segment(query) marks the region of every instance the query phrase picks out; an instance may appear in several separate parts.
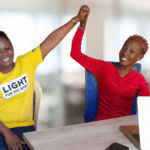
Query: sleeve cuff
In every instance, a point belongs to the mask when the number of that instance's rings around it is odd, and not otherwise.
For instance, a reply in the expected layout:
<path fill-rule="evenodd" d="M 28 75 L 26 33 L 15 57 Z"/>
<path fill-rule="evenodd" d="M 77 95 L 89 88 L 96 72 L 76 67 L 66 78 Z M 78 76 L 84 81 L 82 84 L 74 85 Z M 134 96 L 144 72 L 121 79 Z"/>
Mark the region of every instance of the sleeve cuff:
<path fill-rule="evenodd" d="M 83 31 L 84 33 L 85 29 L 80 29 L 79 26 L 77 30 L 82 31 Z"/>

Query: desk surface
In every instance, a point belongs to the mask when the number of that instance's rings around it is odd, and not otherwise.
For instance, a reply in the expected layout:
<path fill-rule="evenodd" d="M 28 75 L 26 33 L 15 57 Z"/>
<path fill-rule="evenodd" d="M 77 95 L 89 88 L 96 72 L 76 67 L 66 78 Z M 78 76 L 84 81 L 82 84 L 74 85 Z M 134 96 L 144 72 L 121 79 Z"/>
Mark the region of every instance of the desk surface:
<path fill-rule="evenodd" d="M 119 126 L 130 125 L 137 125 L 138 123 L 138 117 L 137 115 L 133 115 L 131 116 L 123 117 L 101 121 L 97 121 L 89 123 L 85 123 L 81 124 L 68 126 L 57 128 L 47 129 L 49 130 L 38 131 L 26 133 L 24 133 L 23 137 L 25 141 L 29 146 L 32 150 L 105 150 L 108 146 L 114 142 L 118 142 L 119 143 L 127 146 L 132 150 L 137 150 L 137 149 L 130 140 L 125 137 L 123 133 L 119 130 Z"/>

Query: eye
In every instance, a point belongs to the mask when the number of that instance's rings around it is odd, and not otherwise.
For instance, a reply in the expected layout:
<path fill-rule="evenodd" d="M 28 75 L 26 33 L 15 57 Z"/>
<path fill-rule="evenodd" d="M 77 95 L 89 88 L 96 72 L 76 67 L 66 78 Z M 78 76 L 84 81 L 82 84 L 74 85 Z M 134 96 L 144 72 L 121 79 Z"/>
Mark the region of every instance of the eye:
<path fill-rule="evenodd" d="M 7 47 L 6 49 L 5 47 L 5 50 L 9 50 L 10 48 L 11 47 Z"/>
<path fill-rule="evenodd" d="M 123 46 L 122 50 L 126 50 L 125 46 L 124 48 Z"/>
<path fill-rule="evenodd" d="M 135 51 L 131 50 L 129 51 L 132 53 Z"/>

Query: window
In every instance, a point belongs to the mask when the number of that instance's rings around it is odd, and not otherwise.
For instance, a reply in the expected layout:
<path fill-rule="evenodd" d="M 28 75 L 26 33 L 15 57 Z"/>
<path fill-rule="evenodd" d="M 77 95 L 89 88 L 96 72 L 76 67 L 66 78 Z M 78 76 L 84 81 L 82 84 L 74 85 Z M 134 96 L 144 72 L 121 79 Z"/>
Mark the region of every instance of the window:
<path fill-rule="evenodd" d="M 78 26 L 79 26 L 79 22 L 70 32 L 63 40 L 60 45 L 61 61 L 61 71 L 65 73 L 78 73 L 82 71 L 83 71 L 83 67 L 75 61 L 70 57 L 71 47 L 73 37 L 76 31 Z M 76 15 L 64 15 L 66 16 L 62 17 L 61 25 L 65 24 L 67 22 Z M 81 48 L 83 49 L 81 49 L 84 54 L 85 52 L 85 41 L 86 35 L 84 35 L 82 43 L 82 47 Z"/>
<path fill-rule="evenodd" d="M 51 32 L 58 28 L 59 24 L 58 23 L 58 18 L 56 15 L 44 14 L 33 14 L 26 12 L 5 11 L 0 11 L 0 29 L 6 33 L 12 42 L 13 46 L 14 46 L 15 56 L 14 60 L 16 60 L 16 59 L 18 55 L 22 55 L 33 49 L 39 45 Z M 38 66 L 36 73 L 39 74 L 47 74 L 51 73 L 58 72 L 58 63 L 60 63 L 58 57 L 58 53 L 57 46 L 51 53 L 51 55 L 48 55 L 45 59 L 43 63 Z"/>

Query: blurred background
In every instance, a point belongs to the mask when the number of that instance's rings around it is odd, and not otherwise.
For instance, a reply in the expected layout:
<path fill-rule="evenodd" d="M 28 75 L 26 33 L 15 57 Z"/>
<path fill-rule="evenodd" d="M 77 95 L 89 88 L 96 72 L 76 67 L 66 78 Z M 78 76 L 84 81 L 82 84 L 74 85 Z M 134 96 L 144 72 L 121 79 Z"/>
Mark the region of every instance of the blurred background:
<path fill-rule="evenodd" d="M 91 57 L 108 61 L 119 61 L 119 52 L 126 39 L 131 35 L 138 34 L 146 38 L 150 44 L 150 0 L 73 0 L 7 0 L 0 0 L 0 30 L 5 31 L 13 44 L 15 52 L 15 60 L 18 55 L 24 54 L 37 46 L 53 31 L 65 23 L 69 21 L 72 17 L 76 16 L 80 7 L 85 4 L 89 6 L 91 11 L 89 16 L 85 33 L 82 44 L 82 52 Z M 38 66 L 35 77 L 42 87 L 42 100 L 40 108 L 38 126 L 38 130 L 41 130 L 76 124 L 84 123 L 85 95 L 85 69 L 73 60 L 70 56 L 71 45 L 72 39 L 79 25 L 78 23 L 74 28 L 64 39 L 45 59 L 43 63 Z M 140 63 L 142 64 L 142 73 L 145 77 L 150 87 L 150 52 L 149 50 L 144 58 Z"/>

